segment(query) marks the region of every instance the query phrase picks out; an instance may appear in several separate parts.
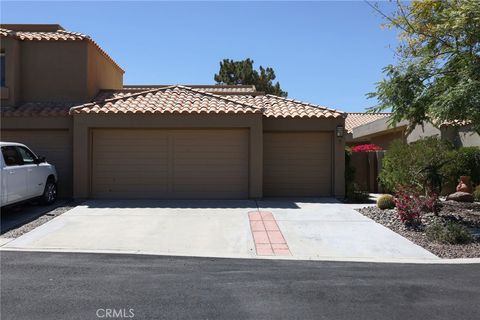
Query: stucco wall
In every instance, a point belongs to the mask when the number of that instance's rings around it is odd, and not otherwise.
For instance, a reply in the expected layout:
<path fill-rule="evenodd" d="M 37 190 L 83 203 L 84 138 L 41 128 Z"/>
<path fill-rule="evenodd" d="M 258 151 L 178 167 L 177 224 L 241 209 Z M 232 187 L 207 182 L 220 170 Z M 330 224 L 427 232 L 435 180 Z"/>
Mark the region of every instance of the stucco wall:
<path fill-rule="evenodd" d="M 81 102 L 85 101 L 89 98 L 86 87 L 87 78 L 86 65 L 87 53 L 85 41 L 22 41 L 20 53 L 21 59 L 21 100 L 42 102 L 46 101 L 65 102 Z"/>
<path fill-rule="evenodd" d="M 461 145 L 466 147 L 469 146 L 473 146 L 480 147 L 480 136 L 478 133 L 471 131 L 471 129 L 470 128 L 465 126 L 458 129 L 458 137 Z"/>
<path fill-rule="evenodd" d="M 19 101 L 20 97 L 20 41 L 10 38 L 3 38 L 1 42 L 1 52 L 5 54 L 5 64 L 6 86 L 2 88 L 1 97 L 1 104 L 5 106 L 9 106 L 14 105 Z"/>
<path fill-rule="evenodd" d="M 24 143 L 40 156 L 46 156 L 48 161 L 57 167 L 57 171 L 59 175 L 59 197 L 64 197 L 68 198 L 72 197 L 73 176 L 72 153 L 73 145 L 72 117 L 8 117 L 2 119 L 1 123 L 0 140 Z"/>
<path fill-rule="evenodd" d="M 404 140 L 403 131 L 395 131 L 397 132 L 392 132 L 377 136 L 371 138 L 370 142 L 379 146 L 383 149 L 388 149 L 389 145 L 395 140 L 399 139 Z"/>
<path fill-rule="evenodd" d="M 89 42 L 87 46 L 87 59 L 88 63 L 87 76 L 87 85 L 88 95 L 92 97 L 96 95 L 100 89 L 120 89 L 123 85 L 123 71 L 116 66 L 91 43 Z"/>
<path fill-rule="evenodd" d="M 480 135 L 472 130 L 469 126 L 443 126 L 440 128 L 438 128 L 429 123 L 425 123 L 423 127 L 419 125 L 417 125 L 410 135 L 407 137 L 407 141 L 410 143 L 418 140 L 422 138 L 434 136 L 444 139 L 451 142 L 457 147 L 461 147 L 474 146 L 480 147 Z"/>
<path fill-rule="evenodd" d="M 419 125 L 416 126 L 408 136 L 407 138 L 407 142 L 410 143 L 418 140 L 424 138 L 434 136 L 441 137 L 442 133 L 440 129 L 435 127 L 430 123 L 425 123 L 423 126 Z"/>
<path fill-rule="evenodd" d="M 89 41 L 21 41 L 11 38 L 4 38 L 1 42 L 1 51 L 5 53 L 6 65 L 6 88 L 2 88 L 2 106 L 17 105 L 23 102 L 68 102 L 81 103 L 89 101 L 97 94 L 100 89 L 120 89 L 123 84 L 123 71 L 103 54 Z"/>

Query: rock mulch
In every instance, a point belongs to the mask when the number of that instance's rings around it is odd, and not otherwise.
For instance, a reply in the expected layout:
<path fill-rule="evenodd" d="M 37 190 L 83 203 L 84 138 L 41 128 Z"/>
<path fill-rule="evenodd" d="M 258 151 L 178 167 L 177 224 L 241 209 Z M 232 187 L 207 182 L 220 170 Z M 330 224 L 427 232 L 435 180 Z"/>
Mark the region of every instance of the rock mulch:
<path fill-rule="evenodd" d="M 466 244 L 445 244 L 436 242 L 432 242 L 427 239 L 425 232 L 425 228 L 429 225 L 435 222 L 440 222 L 453 221 L 458 222 L 473 230 L 480 231 L 480 203 L 463 203 L 451 201 L 442 201 L 439 214 L 436 216 L 432 213 L 427 213 L 422 216 L 422 224 L 414 228 L 406 226 L 398 219 L 396 209 L 388 210 L 382 210 L 376 207 L 368 207 L 357 209 L 362 214 L 383 225 L 436 255 L 442 258 L 480 258 L 480 240 L 477 236 L 476 241 Z"/>
<path fill-rule="evenodd" d="M 75 207 L 79 204 L 73 201 L 71 201 L 52 210 L 42 215 L 34 220 L 6 232 L 1 235 L 2 238 L 16 238 L 42 225 L 55 217 L 59 216 Z"/>

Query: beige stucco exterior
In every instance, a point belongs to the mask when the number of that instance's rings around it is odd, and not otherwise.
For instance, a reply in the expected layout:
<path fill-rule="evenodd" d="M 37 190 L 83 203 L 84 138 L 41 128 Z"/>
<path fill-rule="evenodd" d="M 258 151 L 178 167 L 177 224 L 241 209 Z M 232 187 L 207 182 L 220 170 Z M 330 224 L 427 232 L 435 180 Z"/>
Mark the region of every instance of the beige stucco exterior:
<path fill-rule="evenodd" d="M 92 132 L 96 129 L 202 129 L 243 128 L 248 130 L 248 146 L 249 150 L 248 163 L 248 198 L 262 198 L 264 188 L 263 181 L 264 155 L 263 136 L 264 132 L 289 132 L 293 133 L 304 132 L 319 132 L 329 134 L 332 140 L 331 150 L 324 150 L 332 158 L 331 169 L 331 183 L 332 195 L 340 198 L 344 196 L 344 139 L 334 136 L 336 125 L 343 125 L 344 118 L 330 119 L 273 119 L 264 117 L 260 114 L 234 115 L 198 115 L 152 114 L 148 115 L 90 114 L 78 114 L 70 117 L 11 117 L 2 119 L 2 130 L 8 130 L 11 137 L 11 130 L 27 130 L 34 136 L 46 130 L 66 130 L 71 138 L 71 145 L 65 145 L 66 150 L 72 149 L 73 171 L 62 179 L 67 183 L 72 183 L 72 193 L 65 192 L 61 195 L 77 198 L 88 198 L 92 196 Z M 58 155 L 44 154 L 48 158 L 58 158 Z M 30 146 L 35 149 L 35 145 Z M 64 167 L 61 172 L 65 172 Z"/>
<path fill-rule="evenodd" d="M 72 159 L 73 155 L 72 151 L 73 147 L 73 123 L 71 117 L 14 117 L 10 118 L 2 118 L 0 123 L 1 127 L 0 138 L 3 141 L 11 141 L 24 143 L 40 156 L 45 156 L 48 161 L 56 166 L 57 171 L 59 174 L 59 196 L 68 198 L 73 196 L 73 163 Z"/>
<path fill-rule="evenodd" d="M 1 52 L 5 54 L 5 64 L 6 86 L 2 88 L 1 102 L 2 106 L 16 106 L 23 102 L 69 102 L 78 103 L 90 101 L 101 89 L 118 89 L 122 87 L 124 71 L 111 61 L 101 49 L 88 40 L 78 41 L 24 41 L 9 37 L 1 37 Z"/>
<path fill-rule="evenodd" d="M 265 189 L 264 180 L 265 133 L 299 140 L 298 152 L 304 152 L 313 162 L 312 166 L 305 168 L 299 166 L 295 168 L 299 172 L 311 170 L 317 162 L 321 168 L 316 182 L 323 190 L 308 189 L 306 195 L 336 196 L 340 198 L 344 197 L 344 138 L 335 136 L 337 126 L 345 126 L 345 120 L 342 116 L 321 118 L 283 118 L 267 117 L 260 113 L 149 113 L 111 113 L 103 114 L 91 113 L 75 113 L 65 116 L 8 116 L 1 119 L 1 135 L 18 142 L 24 142 L 35 151 L 39 151 L 58 166 L 62 189 L 60 196 L 81 199 L 99 195 L 107 189 L 92 188 L 96 182 L 94 172 L 98 172 L 100 159 L 104 159 L 105 153 L 98 153 L 99 139 L 104 139 L 102 143 L 108 143 L 116 129 L 124 135 L 138 131 L 151 130 L 157 132 L 149 137 L 162 136 L 164 131 L 170 136 L 187 136 L 195 143 L 195 130 L 203 132 L 198 137 L 198 145 L 208 145 L 208 136 L 215 132 L 222 134 L 230 131 L 239 133 L 220 143 L 228 146 L 228 139 L 238 142 L 239 148 L 231 153 L 242 159 L 248 159 L 239 171 L 231 171 L 241 183 L 244 171 L 249 178 L 245 198 L 263 198 Z M 6 85 L 2 90 L 2 106 L 15 108 L 27 102 L 41 103 L 46 102 L 83 104 L 90 101 L 103 89 L 121 89 L 123 85 L 123 70 L 90 39 L 53 41 L 31 40 L 25 41 L 12 37 L 4 37 L 0 47 L 6 58 Z M 58 25 L 37 26 L 9 26 L 13 30 L 34 29 L 38 31 L 57 30 Z M 191 153 L 192 161 L 186 163 L 192 168 L 195 164 L 195 153 Z M 271 161 L 276 161 L 280 154 L 269 153 Z M 317 150 L 313 153 L 308 149 L 313 145 Z M 302 140 L 310 140 L 309 144 L 302 144 Z M 237 197 L 245 190 L 240 188 Z M 114 161 L 114 157 L 110 157 L 108 161 Z M 130 146 L 125 142 L 125 149 Z M 288 196 L 288 192 L 280 195 Z"/>
<path fill-rule="evenodd" d="M 406 134 L 407 125 L 407 121 L 403 121 L 394 126 L 390 126 L 389 122 L 389 118 L 384 118 L 353 128 L 353 134 L 349 140 L 349 144 L 368 143 L 373 143 L 378 145 L 387 150 L 389 145 L 393 141 L 399 139 L 403 140 L 408 143 L 411 143 L 427 137 L 437 137 L 449 141 L 457 147 L 467 147 L 471 146 L 480 147 L 480 135 L 472 130 L 469 126 L 443 125 L 439 127 L 427 122 L 422 125 L 417 125 L 410 133 Z"/>

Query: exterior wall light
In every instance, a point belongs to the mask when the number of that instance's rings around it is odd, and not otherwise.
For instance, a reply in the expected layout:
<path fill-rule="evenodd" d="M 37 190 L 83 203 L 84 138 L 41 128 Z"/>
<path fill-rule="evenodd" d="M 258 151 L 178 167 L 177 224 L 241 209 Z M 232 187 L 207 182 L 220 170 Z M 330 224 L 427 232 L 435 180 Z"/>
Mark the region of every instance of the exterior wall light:
<path fill-rule="evenodd" d="M 336 136 L 340 138 L 344 136 L 344 127 L 342 125 L 338 125 L 336 128 Z"/>

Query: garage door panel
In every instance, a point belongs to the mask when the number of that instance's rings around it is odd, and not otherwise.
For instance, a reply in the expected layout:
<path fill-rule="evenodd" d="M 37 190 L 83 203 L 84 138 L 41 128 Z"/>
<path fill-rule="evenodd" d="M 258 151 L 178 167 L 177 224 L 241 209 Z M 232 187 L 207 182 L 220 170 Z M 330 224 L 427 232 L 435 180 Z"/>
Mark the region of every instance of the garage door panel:
<path fill-rule="evenodd" d="M 45 156 L 48 162 L 55 165 L 59 179 L 58 188 L 58 195 L 62 198 L 72 196 L 73 186 L 73 164 L 72 143 L 70 134 L 68 130 L 37 130 L 1 130 L 1 141 L 19 142 L 26 145 L 34 151 L 39 156 Z"/>
<path fill-rule="evenodd" d="M 197 199 L 242 198 L 248 197 L 248 129 L 222 130 L 136 130 L 106 129 L 104 130 L 95 130 L 93 134 L 93 157 L 92 196 L 99 198 L 138 198 Z M 135 178 L 138 171 L 138 179 Z"/>
<path fill-rule="evenodd" d="M 332 193 L 332 137 L 330 133 L 318 132 L 268 132 L 264 134 L 264 196 L 330 196 Z"/>

